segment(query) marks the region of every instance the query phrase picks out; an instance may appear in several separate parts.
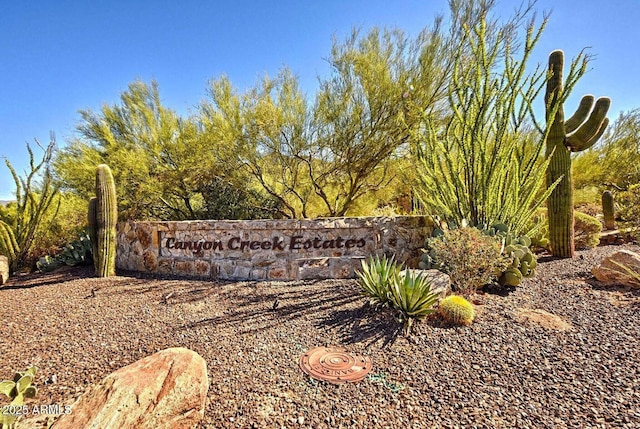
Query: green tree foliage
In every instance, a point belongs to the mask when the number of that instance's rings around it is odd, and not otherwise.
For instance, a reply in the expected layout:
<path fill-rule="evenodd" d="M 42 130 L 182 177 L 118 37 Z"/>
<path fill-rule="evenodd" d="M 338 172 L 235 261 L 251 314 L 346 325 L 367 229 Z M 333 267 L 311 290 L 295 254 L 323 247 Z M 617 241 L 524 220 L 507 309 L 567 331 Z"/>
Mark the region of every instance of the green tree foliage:
<path fill-rule="evenodd" d="M 307 217 L 315 215 L 341 216 L 351 212 L 361 198 L 385 187 L 395 177 L 390 171 L 390 164 L 409 142 L 411 130 L 419 125 L 420 111 L 435 108 L 442 97 L 447 75 L 442 31 L 438 19 L 432 30 L 425 30 L 414 40 L 410 40 L 399 31 L 382 31 L 374 29 L 362 37 L 355 31 L 344 43 L 334 41 L 330 59 L 331 73 L 327 79 L 320 79 L 320 87 L 312 104 L 299 89 L 298 80 L 288 69 L 283 69 L 275 79 L 267 77 L 244 94 L 238 94 L 226 76 L 211 82 L 210 99 L 201 105 L 201 119 L 208 134 L 234 148 L 239 160 L 263 190 L 279 202 L 281 214 L 286 217 Z M 419 79 L 421 74 L 430 74 L 432 79 Z"/>
<path fill-rule="evenodd" d="M 42 231 L 43 222 L 49 218 L 55 218 L 58 206 L 53 204 L 57 199 L 58 189 L 53 180 L 51 168 L 51 162 L 55 145 L 53 134 L 49 146 L 43 147 L 36 139 L 36 143 L 43 151 L 42 159 L 37 162 L 32 148 L 27 143 L 27 150 L 29 154 L 29 171 L 24 178 L 18 174 L 7 158 L 5 162 L 13 177 L 16 186 L 15 195 L 15 202 L 2 209 L 0 215 L 0 252 L 8 257 L 11 272 L 14 272 L 25 266 L 33 246 Z"/>
<path fill-rule="evenodd" d="M 251 217 L 255 214 L 244 207 L 255 202 L 262 203 L 261 198 L 246 187 L 228 150 L 218 140 L 210 140 L 200 131 L 198 123 L 191 118 L 185 119 L 162 105 L 157 83 L 133 82 L 122 95 L 120 105 L 104 105 L 98 113 L 88 110 L 80 112 L 82 120 L 77 129 L 79 136 L 60 151 L 55 161 L 56 172 L 64 185 L 87 200 L 94 195 L 94 178 L 96 165 L 107 162 L 112 168 L 116 183 L 116 191 L 119 196 L 120 219 L 195 219 L 223 215 L 231 217 Z M 214 211 L 212 205 L 228 203 L 226 207 L 243 206 L 242 211 L 232 210 L 223 213 Z M 223 196 L 231 200 L 221 201 Z"/>
<path fill-rule="evenodd" d="M 595 186 L 601 189 L 607 187 L 617 191 L 627 190 L 631 185 L 640 183 L 640 109 L 634 109 L 627 112 L 622 112 L 603 138 L 601 143 L 586 151 L 580 153 L 575 157 L 573 171 L 576 189 L 590 186 Z"/>
<path fill-rule="evenodd" d="M 457 6 L 452 2 L 453 25 L 463 29 L 461 42 L 454 54 L 454 67 L 447 93 L 449 114 L 444 122 L 427 116 L 425 129 L 421 131 L 422 143 L 418 145 L 419 165 L 419 200 L 427 211 L 437 214 L 448 222 L 460 225 L 465 218 L 475 225 L 506 223 L 517 236 L 526 233 L 528 221 L 535 211 L 545 200 L 549 192 L 543 192 L 547 162 L 542 160 L 542 140 L 532 125 L 536 123 L 532 113 L 532 104 L 545 84 L 545 72 L 538 68 L 528 74 L 526 68 L 531 53 L 546 24 L 546 18 L 537 26 L 528 9 L 520 12 L 503 24 L 491 18 L 489 14 L 493 6 L 492 1 L 479 1 Z M 519 38 L 518 30 L 524 23 L 526 31 L 523 44 Z"/>
<path fill-rule="evenodd" d="M 68 244 L 78 239 L 78 236 L 85 232 L 87 221 L 86 213 L 87 207 L 87 201 L 79 197 L 72 193 L 61 191 L 56 196 L 51 205 L 58 210 L 49 210 L 41 222 L 36 234 L 37 238 L 33 243 L 27 259 L 27 265 L 32 266 L 38 259 L 47 255 L 52 255 L 58 253 Z"/>

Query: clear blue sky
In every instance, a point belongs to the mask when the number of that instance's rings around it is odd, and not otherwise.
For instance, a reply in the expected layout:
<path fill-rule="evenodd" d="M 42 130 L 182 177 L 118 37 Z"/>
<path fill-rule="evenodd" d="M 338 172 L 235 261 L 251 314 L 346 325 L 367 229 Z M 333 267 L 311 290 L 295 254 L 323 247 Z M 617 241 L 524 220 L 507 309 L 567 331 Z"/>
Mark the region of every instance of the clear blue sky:
<path fill-rule="evenodd" d="M 72 136 L 79 120 L 78 109 L 98 109 L 104 104 L 114 104 L 131 81 L 158 81 L 163 104 L 182 114 L 188 114 L 206 95 L 207 81 L 225 73 L 240 90 L 252 86 L 265 72 L 273 76 L 284 64 L 299 76 L 303 88 L 310 96 L 316 90 L 316 75 L 326 75 L 328 68 L 324 59 L 329 55 L 332 35 L 342 39 L 356 26 L 365 30 L 374 26 L 397 26 L 412 35 L 433 22 L 434 15 L 448 12 L 447 0 L 338 0 L 304 1 L 299 0 L 169 1 L 36 1 L 0 0 L 0 156 L 7 156 L 20 173 L 28 167 L 25 143 L 36 138 L 46 144 L 52 130 L 61 146 Z M 595 57 L 590 71 L 577 86 L 574 97 L 587 93 L 612 97 L 611 120 L 620 113 L 640 106 L 640 0 L 538 0 L 536 9 L 551 12 L 550 22 L 536 49 L 535 61 L 545 64 L 549 51 L 562 48 L 569 58 L 586 46 Z M 3 163 L 0 167 L 0 199 L 11 199 L 15 186 Z M 509 16 L 519 1 L 498 0 L 498 14 Z M 579 99 L 569 101 L 568 110 L 573 109 Z"/>

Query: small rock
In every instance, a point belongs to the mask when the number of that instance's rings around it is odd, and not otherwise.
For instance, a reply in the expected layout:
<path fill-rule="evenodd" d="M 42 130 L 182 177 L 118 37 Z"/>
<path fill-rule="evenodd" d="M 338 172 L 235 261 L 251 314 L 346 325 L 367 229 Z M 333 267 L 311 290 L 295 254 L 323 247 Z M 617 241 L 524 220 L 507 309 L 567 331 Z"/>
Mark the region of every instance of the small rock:
<path fill-rule="evenodd" d="M 563 331 L 571 330 L 572 326 L 569 322 L 558 316 L 540 309 L 532 309 L 520 308 L 518 315 L 524 319 L 528 320 L 548 329 Z"/>

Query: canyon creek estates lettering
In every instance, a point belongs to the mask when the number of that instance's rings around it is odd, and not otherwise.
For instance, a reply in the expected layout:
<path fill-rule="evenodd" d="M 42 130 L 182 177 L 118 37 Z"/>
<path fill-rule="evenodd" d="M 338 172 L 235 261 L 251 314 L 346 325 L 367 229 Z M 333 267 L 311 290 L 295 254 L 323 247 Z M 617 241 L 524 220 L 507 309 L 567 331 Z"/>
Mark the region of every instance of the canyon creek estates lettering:
<path fill-rule="evenodd" d="M 167 249 L 190 250 L 195 253 L 210 250 L 215 251 L 234 250 L 244 252 L 262 250 L 288 251 L 299 250 L 324 249 L 344 249 L 361 248 L 365 246 L 366 242 L 364 238 L 359 239 L 338 237 L 330 239 L 324 239 L 317 237 L 310 239 L 306 239 L 301 234 L 289 237 L 274 237 L 268 240 L 243 240 L 239 237 L 232 237 L 225 242 L 220 240 L 208 241 L 204 240 L 190 241 L 180 241 L 173 237 L 165 237 L 165 246 Z"/>

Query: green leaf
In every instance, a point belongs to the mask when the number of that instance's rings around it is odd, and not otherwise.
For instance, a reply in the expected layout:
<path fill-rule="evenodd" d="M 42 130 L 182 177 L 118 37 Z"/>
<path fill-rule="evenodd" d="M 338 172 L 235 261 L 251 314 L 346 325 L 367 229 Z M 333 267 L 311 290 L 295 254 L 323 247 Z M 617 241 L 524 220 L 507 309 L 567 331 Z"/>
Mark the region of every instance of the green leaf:
<path fill-rule="evenodd" d="M 30 373 L 25 373 L 18 381 L 16 384 L 16 390 L 22 394 L 30 385 L 35 377 Z"/>
<path fill-rule="evenodd" d="M 11 398 L 12 396 L 11 394 L 16 384 L 15 382 L 6 380 L 7 381 L 4 381 L 0 382 L 0 393 L 1 393 Z"/>

